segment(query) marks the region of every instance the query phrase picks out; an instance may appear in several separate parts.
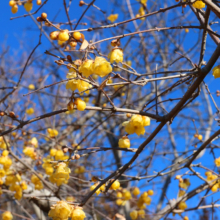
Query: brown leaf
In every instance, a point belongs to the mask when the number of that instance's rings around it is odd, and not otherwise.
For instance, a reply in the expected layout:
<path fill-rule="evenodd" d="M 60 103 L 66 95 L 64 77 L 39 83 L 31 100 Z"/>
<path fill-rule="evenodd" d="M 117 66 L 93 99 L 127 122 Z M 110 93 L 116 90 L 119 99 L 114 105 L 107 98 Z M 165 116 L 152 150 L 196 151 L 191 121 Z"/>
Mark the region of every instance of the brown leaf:
<path fill-rule="evenodd" d="M 78 50 L 83 50 L 87 48 L 89 44 L 87 40 L 84 40 L 81 45 L 80 49 Z"/>
<path fill-rule="evenodd" d="M 115 216 L 116 217 L 121 220 L 126 220 L 126 218 L 122 215 L 118 213 L 116 213 Z"/>

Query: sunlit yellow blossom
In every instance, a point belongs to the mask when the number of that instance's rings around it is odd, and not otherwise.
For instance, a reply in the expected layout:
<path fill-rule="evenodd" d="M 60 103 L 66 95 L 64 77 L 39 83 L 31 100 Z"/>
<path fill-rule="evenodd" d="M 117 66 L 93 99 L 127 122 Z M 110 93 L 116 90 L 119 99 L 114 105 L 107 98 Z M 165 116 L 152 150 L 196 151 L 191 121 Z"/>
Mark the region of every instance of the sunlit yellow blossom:
<path fill-rule="evenodd" d="M 57 149 L 52 148 L 50 151 L 50 156 L 55 156 L 57 151 Z"/>
<path fill-rule="evenodd" d="M 147 1 L 148 0 L 136 0 L 142 4 L 146 5 Z"/>
<path fill-rule="evenodd" d="M 83 99 L 77 98 L 75 102 L 77 109 L 78 110 L 80 111 L 84 111 L 86 107 L 86 103 L 82 100 Z"/>
<path fill-rule="evenodd" d="M 12 220 L 13 218 L 12 214 L 10 213 L 12 212 L 6 211 L 2 214 L 2 220 Z"/>
<path fill-rule="evenodd" d="M 30 144 L 36 148 L 38 147 L 38 141 L 36 137 L 33 137 L 29 142 Z"/>
<path fill-rule="evenodd" d="M 34 113 L 34 109 L 32 108 L 30 108 L 26 110 L 26 112 L 29 116 L 30 115 Z"/>
<path fill-rule="evenodd" d="M 140 7 L 139 12 L 140 17 L 141 16 L 145 15 L 145 11 L 143 7 Z M 142 18 L 140 19 L 143 20 L 146 18 L 144 17 Z"/>
<path fill-rule="evenodd" d="M 134 196 L 136 196 L 140 194 L 140 189 L 137 187 L 135 187 L 132 192 Z"/>
<path fill-rule="evenodd" d="M 129 134 L 137 133 L 135 134 L 140 135 L 142 134 L 142 136 L 145 132 L 145 130 L 144 126 L 146 126 L 150 125 L 150 118 L 145 116 L 137 115 L 133 115 L 130 121 L 127 121 L 122 124 L 124 127 L 125 125 L 125 131 Z"/>
<path fill-rule="evenodd" d="M 67 183 L 69 179 L 69 173 L 71 172 L 69 168 L 68 168 L 66 163 L 62 162 L 60 163 L 56 166 L 55 171 L 53 175 L 53 179 L 54 179 L 57 185 L 58 186 L 59 186 L 63 183 Z"/>
<path fill-rule="evenodd" d="M 130 148 L 130 141 L 126 136 L 124 137 L 119 139 L 119 140 L 118 144 L 120 148 Z"/>
<path fill-rule="evenodd" d="M 30 12 L 31 11 L 33 7 L 33 3 L 31 2 L 26 2 L 24 5 L 25 10 L 28 12 Z"/>
<path fill-rule="evenodd" d="M 53 166 L 54 165 L 49 162 L 51 162 L 51 158 L 52 157 L 48 156 L 44 158 L 43 161 L 44 162 L 42 166 L 45 171 L 47 175 L 52 175 L 54 170 Z"/>
<path fill-rule="evenodd" d="M 117 199 L 116 202 L 117 205 L 119 206 L 123 205 L 121 206 L 126 205 L 124 204 L 127 202 L 122 199 Z"/>
<path fill-rule="evenodd" d="M 220 157 L 218 158 L 216 158 L 215 161 L 215 165 L 218 167 L 220 167 Z"/>
<path fill-rule="evenodd" d="M 130 66 L 132 65 L 132 63 L 130 60 L 125 62 L 128 66 Z M 123 65 L 123 68 L 127 69 L 129 68 L 125 65 Z"/>
<path fill-rule="evenodd" d="M 72 89 L 70 90 L 75 91 L 77 88 L 79 92 L 82 92 L 89 89 L 92 86 L 89 83 L 83 80 L 77 79 L 71 79 L 73 80 L 69 80 L 66 85 L 66 89 Z M 77 77 L 76 73 L 72 72 L 73 73 L 68 73 L 67 76 L 67 78 L 73 78 Z M 86 93 L 90 92 L 88 91 L 84 92 Z"/>
<path fill-rule="evenodd" d="M 117 62 L 115 63 L 123 62 L 123 51 L 121 49 L 117 48 L 115 49 L 111 49 L 113 50 L 109 53 L 108 57 L 111 63 Z"/>
<path fill-rule="evenodd" d="M 38 190 L 39 190 L 43 189 L 43 185 L 41 181 L 37 176 L 33 174 L 31 178 L 31 182 L 35 185 L 35 189 Z M 40 175 L 39 173 L 38 175 L 42 177 L 41 173 Z"/>
<path fill-rule="evenodd" d="M 34 90 L 35 88 L 34 84 L 31 84 L 27 87 L 31 90 Z"/>
<path fill-rule="evenodd" d="M 34 160 L 35 159 L 37 154 L 36 153 L 34 148 L 32 147 L 26 147 L 23 149 L 23 153 L 27 156 Z"/>
<path fill-rule="evenodd" d="M 93 72 L 99 76 L 101 77 L 105 77 L 107 75 L 112 72 L 112 68 L 109 62 L 108 61 L 107 62 L 105 58 L 101 57 L 96 57 L 93 65 Z"/>
<path fill-rule="evenodd" d="M 107 18 L 110 22 L 114 23 L 117 18 L 118 18 L 118 14 L 112 14 L 107 17 Z"/>
<path fill-rule="evenodd" d="M 131 212 L 130 211 L 130 216 L 132 220 L 134 220 L 138 218 L 138 211 L 134 210 Z"/>
<path fill-rule="evenodd" d="M 0 164 L 2 164 L 4 169 L 4 170 L 8 170 L 12 164 L 12 161 L 10 157 L 8 156 L 1 156 L 0 159 Z"/>
<path fill-rule="evenodd" d="M 0 137 L 0 149 L 6 149 L 7 147 L 7 146 L 3 138 L 4 137 Z"/>
<path fill-rule="evenodd" d="M 57 160 L 63 160 L 64 158 L 64 152 L 60 149 L 61 150 L 57 150 L 55 156 L 55 160 L 59 161 Z"/>
<path fill-rule="evenodd" d="M 186 203 L 183 201 L 182 201 L 178 204 L 178 208 L 182 210 L 185 210 L 187 207 Z"/>
<path fill-rule="evenodd" d="M 206 5 L 205 4 L 202 0 L 198 0 L 192 4 L 194 8 L 200 9 L 205 8 Z"/>
<path fill-rule="evenodd" d="M 146 207 L 145 203 L 141 200 L 139 199 L 137 203 L 137 207 L 140 209 L 145 209 Z"/>
<path fill-rule="evenodd" d="M 129 193 L 131 192 L 125 189 L 124 191 L 123 189 L 122 196 L 124 200 L 130 200 L 132 197 L 131 193 Z"/>
<path fill-rule="evenodd" d="M 26 182 L 24 180 L 20 185 L 22 189 L 22 190 L 26 190 L 28 187 Z"/>
<path fill-rule="evenodd" d="M 178 195 L 178 197 L 183 197 L 181 196 L 185 195 L 186 192 L 183 190 L 179 190 Z"/>
<path fill-rule="evenodd" d="M 52 206 L 48 214 L 48 216 L 54 219 L 55 220 L 67 220 L 71 213 L 71 208 L 69 204 L 67 202 L 63 201 L 58 201 L 57 203 Z"/>
<path fill-rule="evenodd" d="M 80 166 L 73 171 L 77 174 L 81 174 L 85 172 L 85 167 L 84 166 Z"/>
<path fill-rule="evenodd" d="M 71 220 L 84 220 L 84 218 L 86 218 L 85 212 L 81 209 L 83 208 L 77 207 L 73 209 L 71 216 Z"/>
<path fill-rule="evenodd" d="M 4 150 L 2 153 L 2 156 L 8 156 L 9 155 L 9 151 L 8 150 Z"/>
<path fill-rule="evenodd" d="M 215 78 L 219 78 L 220 76 L 220 65 L 219 65 L 215 67 L 214 67 L 212 71 L 212 73 L 214 77 Z"/>
<path fill-rule="evenodd" d="M 145 218 L 145 211 L 143 210 L 139 210 L 138 213 L 139 218 Z"/>
<path fill-rule="evenodd" d="M 86 62 L 85 60 L 79 68 L 79 72 L 82 73 L 83 76 L 88 77 L 93 74 L 93 67 L 92 69 L 93 64 L 93 60 L 86 60 Z"/>
<path fill-rule="evenodd" d="M 4 169 L 0 169 L 0 178 L 4 177 L 5 175 L 6 174 Z"/>
<path fill-rule="evenodd" d="M 189 179 L 184 179 L 183 182 L 179 182 L 179 187 L 185 189 L 189 189 L 187 188 L 191 185 Z"/>
<path fill-rule="evenodd" d="M 110 188 L 111 189 L 113 190 L 117 190 L 120 186 L 120 182 L 117 180 L 113 182 Z"/>
<path fill-rule="evenodd" d="M 54 137 L 55 137 L 60 133 L 55 129 L 48 128 L 47 131 L 49 135 L 49 137 L 53 138 Z"/>

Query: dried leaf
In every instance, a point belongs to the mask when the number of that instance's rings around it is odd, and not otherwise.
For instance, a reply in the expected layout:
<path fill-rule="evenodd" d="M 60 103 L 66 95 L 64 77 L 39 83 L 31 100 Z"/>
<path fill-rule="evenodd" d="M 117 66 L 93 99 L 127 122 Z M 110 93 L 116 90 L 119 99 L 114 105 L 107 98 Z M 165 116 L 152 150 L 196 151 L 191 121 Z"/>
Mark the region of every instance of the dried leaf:
<path fill-rule="evenodd" d="M 82 44 L 81 45 L 80 49 L 78 50 L 83 50 L 87 48 L 89 44 L 87 40 L 84 40 Z"/>
<path fill-rule="evenodd" d="M 115 216 L 116 217 L 121 220 L 126 220 L 126 218 L 122 215 L 118 213 L 116 213 Z"/>

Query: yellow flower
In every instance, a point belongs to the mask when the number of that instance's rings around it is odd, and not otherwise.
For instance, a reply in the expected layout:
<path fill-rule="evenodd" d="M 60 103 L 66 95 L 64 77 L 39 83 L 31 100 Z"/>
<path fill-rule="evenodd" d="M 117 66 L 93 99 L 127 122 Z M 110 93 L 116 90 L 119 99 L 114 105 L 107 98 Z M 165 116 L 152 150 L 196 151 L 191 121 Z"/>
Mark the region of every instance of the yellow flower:
<path fill-rule="evenodd" d="M 81 174 L 85 172 L 85 167 L 84 166 L 80 166 L 73 171 L 77 174 Z"/>
<path fill-rule="evenodd" d="M 125 127 L 125 131 L 129 134 L 137 133 L 135 134 L 140 135 L 142 134 L 142 136 L 145 132 L 145 130 L 144 126 L 149 126 L 150 124 L 150 118 L 145 116 L 137 115 L 133 115 L 130 121 L 126 121 L 121 125 Z"/>
<path fill-rule="evenodd" d="M 32 108 L 30 108 L 26 110 L 26 112 L 29 116 L 30 115 L 34 113 L 34 109 Z"/>
<path fill-rule="evenodd" d="M 59 161 L 57 160 L 63 160 L 64 156 L 64 152 L 61 150 L 57 150 L 55 156 L 55 160 Z"/>
<path fill-rule="evenodd" d="M 71 208 L 69 204 L 67 202 L 63 201 L 58 201 L 57 203 L 52 206 L 48 214 L 48 216 L 54 219 L 55 220 L 67 220 L 71 213 Z"/>
<path fill-rule="evenodd" d="M 142 200 L 141 202 L 140 198 L 137 203 L 137 207 L 140 209 L 145 209 L 146 207 L 146 206 Z"/>
<path fill-rule="evenodd" d="M 51 157 L 48 155 L 47 157 L 43 158 L 43 162 L 44 162 L 42 166 L 45 171 L 47 175 L 52 175 L 54 170 L 53 167 L 54 166 L 50 163 L 51 161 Z"/>
<path fill-rule="evenodd" d="M 38 141 L 36 137 L 33 137 L 30 141 L 29 143 L 35 147 L 36 149 L 38 146 Z"/>
<path fill-rule="evenodd" d="M 23 149 L 23 153 L 27 156 L 34 160 L 35 158 L 36 160 L 36 155 L 37 155 L 34 148 L 32 147 L 27 147 Z"/>
<path fill-rule="evenodd" d="M 0 149 L 6 149 L 7 147 L 7 146 L 3 138 L 4 137 L 0 137 Z"/>
<path fill-rule="evenodd" d="M 145 15 L 145 11 L 143 7 L 140 7 L 139 12 L 140 17 L 141 16 Z M 146 18 L 144 17 L 142 18 L 140 19 L 143 20 Z"/>
<path fill-rule="evenodd" d="M 116 202 L 116 203 L 118 206 L 125 205 L 125 202 L 127 202 L 121 199 L 117 199 Z"/>
<path fill-rule="evenodd" d="M 189 179 L 184 179 L 183 182 L 179 182 L 179 187 L 185 189 L 186 189 L 191 185 Z"/>
<path fill-rule="evenodd" d="M 53 175 L 53 178 L 56 182 L 58 186 L 62 184 L 63 183 L 67 183 L 67 182 L 69 179 L 69 173 L 71 172 L 69 168 L 68 168 L 66 163 L 62 162 L 60 163 L 56 166 L 56 169 Z"/>
<path fill-rule="evenodd" d="M 116 189 L 120 188 L 120 183 L 117 179 L 116 181 L 114 181 L 110 188 L 110 189 L 114 190 L 118 190 Z"/>
<path fill-rule="evenodd" d="M 154 191 L 152 190 L 148 190 L 147 192 L 149 196 L 152 196 L 154 193 Z"/>
<path fill-rule="evenodd" d="M 125 189 L 122 193 L 123 199 L 126 200 L 130 200 L 132 197 L 130 191 L 126 190 Z"/>
<path fill-rule="evenodd" d="M 205 8 L 205 6 L 206 6 L 204 2 L 200 0 L 197 0 L 194 4 L 193 2 L 193 7 L 199 9 Z"/>
<path fill-rule="evenodd" d="M 138 211 L 134 210 L 131 212 L 130 211 L 130 216 L 132 220 L 134 220 L 138 218 Z"/>
<path fill-rule="evenodd" d="M 48 128 L 47 131 L 49 135 L 49 137 L 53 138 L 57 136 L 59 133 L 56 129 L 54 129 Z"/>
<path fill-rule="evenodd" d="M 92 87 L 91 86 L 88 82 L 86 82 L 83 80 L 78 80 L 77 87 L 78 91 L 81 92 L 82 92 Z M 89 93 L 89 91 L 84 92 L 87 93 Z"/>
<path fill-rule="evenodd" d="M 146 116 L 142 116 L 143 124 L 143 126 L 149 126 L 150 124 L 150 118 Z"/>
<path fill-rule="evenodd" d="M 52 157 L 56 155 L 57 149 L 52 148 L 50 151 L 50 156 L 52 156 Z"/>
<path fill-rule="evenodd" d="M 107 18 L 110 22 L 114 23 L 117 18 L 118 18 L 118 14 L 112 14 L 107 17 Z"/>
<path fill-rule="evenodd" d="M 109 53 L 108 58 L 109 58 L 111 63 L 117 62 L 115 63 L 123 62 L 123 51 L 121 49 L 117 48 L 115 49 L 114 49 Z"/>
<path fill-rule="evenodd" d="M 93 74 L 93 70 L 92 68 L 93 64 L 93 60 L 86 60 L 86 62 L 85 60 L 79 68 L 79 72 L 82 73 L 83 76 L 88 77 Z"/>
<path fill-rule="evenodd" d="M 31 178 L 31 182 L 35 185 L 35 189 L 38 190 L 43 189 L 43 185 L 41 181 L 37 176 L 33 174 Z M 38 175 L 42 177 L 41 173 L 40 175 L 39 173 Z"/>
<path fill-rule="evenodd" d="M 136 0 L 138 1 L 142 4 L 146 5 L 147 1 L 148 0 Z"/>
<path fill-rule="evenodd" d="M 185 210 L 187 207 L 186 203 L 182 201 L 178 204 L 178 208 L 182 210 Z"/>
<path fill-rule="evenodd" d="M 24 5 L 25 10 L 28 12 L 30 12 L 31 11 L 33 7 L 33 3 L 29 2 L 26 2 Z"/>
<path fill-rule="evenodd" d="M 132 192 L 134 196 L 136 196 L 140 194 L 140 191 L 138 187 L 136 187 L 132 190 L 134 191 Z"/>
<path fill-rule="evenodd" d="M 83 219 L 87 217 L 86 216 L 84 212 L 81 208 L 77 207 L 72 211 L 71 218 L 71 220 L 85 220 Z"/>
<path fill-rule="evenodd" d="M 31 90 L 34 90 L 35 88 L 34 84 L 31 84 L 27 87 Z"/>
<path fill-rule="evenodd" d="M 3 169 L 6 170 L 8 170 L 12 164 L 12 161 L 10 157 L 6 156 L 1 156 L 0 159 L 0 164 L 4 165 L 3 166 Z"/>
<path fill-rule="evenodd" d="M 10 213 L 12 212 L 6 211 L 2 214 L 2 220 L 12 220 L 13 218 L 12 214 Z"/>
<path fill-rule="evenodd" d="M 16 3 L 11 9 L 11 11 L 13 14 L 17 13 L 18 9 L 18 7 Z"/>
<path fill-rule="evenodd" d="M 138 216 L 141 218 L 145 218 L 145 211 L 143 210 L 139 210 L 138 212 Z"/>
<path fill-rule="evenodd" d="M 207 178 L 208 181 L 212 181 L 218 178 L 217 175 L 216 175 L 210 174 L 212 175 L 208 175 Z M 215 180 L 214 182 L 216 182 Z"/>
<path fill-rule="evenodd" d="M 220 65 L 219 65 L 215 67 L 214 67 L 212 71 L 214 72 L 212 73 L 215 79 L 220 77 Z"/>
<path fill-rule="evenodd" d="M 70 90 L 75 91 L 77 89 L 80 91 L 78 92 L 82 92 L 90 88 L 92 86 L 89 83 L 84 81 L 85 80 L 75 79 L 71 79 L 73 80 L 69 80 L 66 85 L 66 89 L 72 89 Z M 68 73 L 66 77 L 69 78 L 76 78 L 77 76 L 75 72 L 71 72 L 69 73 Z M 90 91 L 85 92 L 87 93 Z"/>
<path fill-rule="evenodd" d="M 4 169 L 0 169 L 0 178 L 4 177 L 5 175 L 6 174 Z"/>
<path fill-rule="evenodd" d="M 183 190 L 179 190 L 178 195 L 178 197 L 183 197 L 181 196 L 185 195 L 185 191 Z"/>
<path fill-rule="evenodd" d="M 211 187 L 211 191 L 214 192 L 216 192 L 218 190 L 219 186 L 218 182 L 217 184 L 215 184 Z"/>
<path fill-rule="evenodd" d="M 215 161 L 215 165 L 218 167 L 220 167 L 220 157 L 218 158 L 216 158 Z"/>
<path fill-rule="evenodd" d="M 105 77 L 107 75 L 111 72 L 112 72 L 112 68 L 109 62 L 108 61 L 107 62 L 105 58 L 101 57 L 96 57 L 93 65 L 93 72 L 96 74 L 101 77 Z"/>
<path fill-rule="evenodd" d="M 69 202 L 74 202 L 75 200 L 76 199 L 72 196 L 68 196 L 67 198 L 66 196 L 66 201 Z"/>
<path fill-rule="evenodd" d="M 9 155 L 9 151 L 5 150 L 2 152 L 2 156 L 8 156 Z"/>
<path fill-rule="evenodd" d="M 132 63 L 130 60 L 125 62 L 128 66 L 130 66 L 132 65 Z M 127 69 L 128 67 L 125 65 L 123 65 L 123 68 Z"/>
<path fill-rule="evenodd" d="M 69 37 L 68 30 L 61 30 L 58 36 L 58 40 L 64 42 L 69 40 Z"/>
<path fill-rule="evenodd" d="M 118 146 L 119 144 L 119 148 L 130 148 L 130 140 L 125 136 L 126 137 L 121 137 L 123 138 L 119 139 Z"/>
<path fill-rule="evenodd" d="M 26 190 L 28 187 L 26 182 L 24 180 L 20 185 L 22 189 L 22 190 Z"/>

